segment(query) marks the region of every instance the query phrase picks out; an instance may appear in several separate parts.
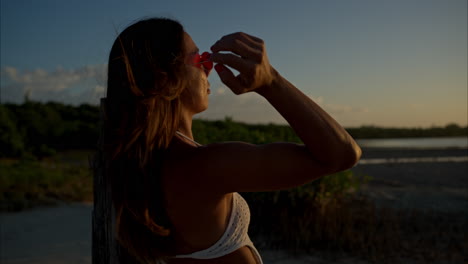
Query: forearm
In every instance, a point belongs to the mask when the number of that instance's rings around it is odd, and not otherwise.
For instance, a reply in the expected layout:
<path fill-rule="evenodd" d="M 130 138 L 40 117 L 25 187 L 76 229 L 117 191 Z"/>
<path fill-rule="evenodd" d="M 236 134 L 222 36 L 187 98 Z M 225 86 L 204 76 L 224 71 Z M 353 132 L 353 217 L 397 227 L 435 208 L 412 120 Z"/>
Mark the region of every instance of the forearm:
<path fill-rule="evenodd" d="M 339 124 L 317 104 L 288 81 L 277 73 L 276 81 L 273 82 L 271 86 L 258 89 L 257 92 L 269 101 L 272 106 L 285 118 L 303 142 L 314 158 L 325 165 L 335 167 L 339 170 L 351 167 L 359 160 L 361 151 L 357 144 L 341 125 Z"/>
<path fill-rule="evenodd" d="M 315 160 L 334 171 L 348 168 L 354 165 L 360 157 L 360 149 L 350 135 L 330 116 L 314 102 L 281 76 L 270 65 L 263 40 L 240 32 L 225 36 L 216 42 L 210 49 L 214 52 L 210 58 L 217 64 L 215 68 L 221 79 L 234 93 L 239 94 L 251 91 L 255 91 L 267 99 L 289 123 L 301 139 Z M 236 77 L 223 63 L 241 72 Z M 235 54 L 228 54 L 218 53 L 222 51 L 230 51 Z"/>

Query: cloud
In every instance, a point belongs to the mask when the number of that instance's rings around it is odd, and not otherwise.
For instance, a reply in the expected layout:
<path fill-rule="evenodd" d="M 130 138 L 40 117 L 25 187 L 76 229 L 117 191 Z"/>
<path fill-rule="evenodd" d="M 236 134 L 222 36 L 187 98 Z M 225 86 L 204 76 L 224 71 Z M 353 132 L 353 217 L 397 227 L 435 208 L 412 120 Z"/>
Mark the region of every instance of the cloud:
<path fill-rule="evenodd" d="M 259 95 L 253 92 L 240 95 L 236 95 L 231 92 L 229 88 L 223 85 L 219 85 L 218 87 L 211 90 L 215 91 L 210 95 L 209 107 L 208 110 L 198 115 L 198 118 L 213 120 L 223 119 L 227 116 L 231 116 L 234 120 L 252 123 L 278 123 L 285 124 L 286 120 L 269 104 L 269 102 Z M 369 111 L 366 107 L 352 107 L 354 106 L 327 103 L 324 97 L 320 96 L 315 96 L 308 94 L 309 97 L 337 119 L 345 118 L 349 119 L 348 114 L 365 113 Z"/>
<path fill-rule="evenodd" d="M 311 99 L 329 113 L 337 115 L 341 114 L 350 113 L 366 113 L 370 110 L 366 107 L 356 107 L 348 105 L 337 104 L 325 102 L 325 100 L 322 96 L 314 97 L 313 95 L 307 94 Z"/>
<path fill-rule="evenodd" d="M 1 102 L 7 102 L 22 103 L 26 93 L 31 100 L 46 102 L 53 101 L 76 105 L 84 103 L 98 104 L 100 98 L 105 96 L 105 82 L 107 75 L 107 65 L 92 65 L 70 70 L 61 68 L 51 71 L 47 71 L 43 69 L 38 69 L 31 71 L 21 71 L 13 67 L 2 67 L 1 72 Z M 236 95 L 225 85 L 220 84 L 211 89 L 209 109 L 196 117 L 205 119 L 216 120 L 223 119 L 228 115 L 235 120 L 250 123 L 276 123 L 285 124 L 286 120 L 261 96 L 253 92 L 240 95 Z M 333 116 L 338 119 L 347 120 L 353 119 L 356 113 L 366 113 L 369 109 L 362 107 L 357 107 L 327 102 L 323 96 L 306 94 L 313 100 Z"/>
<path fill-rule="evenodd" d="M 223 119 L 227 116 L 232 117 L 234 120 L 251 123 L 267 123 L 271 122 L 280 123 L 285 123 L 285 121 L 263 97 L 253 92 L 240 95 L 236 95 L 227 87 L 223 85 L 218 85 L 217 88 L 212 88 L 212 92 L 210 96 L 208 110 L 196 116 L 195 118 L 199 118 L 213 120 Z"/>
<path fill-rule="evenodd" d="M 104 95 L 104 87 L 107 69 L 105 65 L 92 65 L 83 67 L 77 69 L 67 70 L 60 67 L 52 71 L 47 71 L 43 69 L 37 69 L 30 71 L 21 71 L 13 67 L 2 67 L 0 72 L 1 82 L 2 102 L 10 102 L 19 103 L 23 102 L 24 96 L 27 94 L 31 100 L 40 101 L 55 101 L 72 104 L 90 103 L 97 104 L 100 97 Z"/>
<path fill-rule="evenodd" d="M 324 104 L 324 109 L 333 114 L 355 113 L 365 113 L 369 112 L 369 109 L 365 107 L 354 107 L 347 105 L 328 104 Z"/>
<path fill-rule="evenodd" d="M 217 89 L 216 92 L 217 95 L 222 95 L 226 93 L 227 88 L 225 87 L 221 87 Z"/>

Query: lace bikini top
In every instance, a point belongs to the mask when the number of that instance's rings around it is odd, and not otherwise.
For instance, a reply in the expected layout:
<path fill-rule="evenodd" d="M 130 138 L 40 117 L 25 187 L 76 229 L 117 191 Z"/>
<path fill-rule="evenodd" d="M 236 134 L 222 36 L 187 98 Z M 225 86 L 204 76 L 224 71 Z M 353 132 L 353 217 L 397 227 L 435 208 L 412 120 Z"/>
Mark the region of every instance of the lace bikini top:
<path fill-rule="evenodd" d="M 231 214 L 226 230 L 220 239 L 213 245 L 207 249 L 184 255 L 176 255 L 175 258 L 211 259 L 217 258 L 229 254 L 242 247 L 247 246 L 250 248 L 259 264 L 263 264 L 261 257 L 247 233 L 250 221 L 250 211 L 248 205 L 243 197 L 238 193 L 233 193 L 233 198 Z"/>

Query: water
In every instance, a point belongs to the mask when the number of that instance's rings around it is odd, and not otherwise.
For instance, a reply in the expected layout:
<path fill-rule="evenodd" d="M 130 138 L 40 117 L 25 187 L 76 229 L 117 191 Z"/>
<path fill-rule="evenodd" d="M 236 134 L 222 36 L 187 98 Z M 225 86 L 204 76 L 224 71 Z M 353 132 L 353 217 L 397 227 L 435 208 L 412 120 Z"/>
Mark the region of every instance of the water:
<path fill-rule="evenodd" d="M 409 157 L 395 158 L 380 158 L 362 159 L 359 161 L 359 165 L 376 164 L 391 164 L 414 163 L 435 163 L 464 162 L 468 162 L 468 156 L 450 156 L 446 157 L 415 157 L 407 158 Z"/>
<path fill-rule="evenodd" d="M 434 149 L 441 148 L 468 148 L 468 137 L 443 137 L 439 138 L 401 138 L 379 139 L 360 139 L 356 142 L 363 148 L 412 148 L 419 149 L 430 148 Z"/>
<path fill-rule="evenodd" d="M 371 187 L 378 197 L 383 193 L 388 197 L 398 197 L 390 201 L 391 204 L 408 204 L 412 206 L 422 207 L 426 205 L 437 206 L 455 211 L 466 210 L 467 194 L 466 181 L 468 158 L 466 150 L 454 150 L 453 148 L 468 148 L 468 137 L 456 138 L 422 138 L 400 139 L 366 139 L 357 141 L 361 147 L 378 151 L 370 158 L 361 160 L 360 166 L 353 169 L 362 170 L 364 174 L 374 176 L 377 183 L 392 182 L 393 186 L 383 188 Z M 77 263 L 91 264 L 91 219 L 92 205 L 75 204 L 50 208 L 39 208 L 17 213 L 0 213 L 0 264 L 24 264 L 29 263 L 46 264 L 62 263 L 73 264 Z M 412 155 L 418 149 L 416 156 L 404 156 L 410 151 Z M 393 187 L 397 182 L 399 187 Z M 406 149 L 401 152 L 398 148 Z M 389 165 L 386 163 L 399 163 Z M 434 151 L 428 149 L 440 149 Z"/>
<path fill-rule="evenodd" d="M 360 165 L 375 164 L 410 163 L 436 163 L 459 162 L 468 162 L 468 137 L 445 137 L 441 138 L 404 138 L 382 139 L 361 139 L 356 141 L 366 153 L 372 152 L 375 154 L 376 151 L 384 152 L 377 157 L 368 157 L 362 158 L 359 162 Z"/>
<path fill-rule="evenodd" d="M 27 264 L 31 263 L 40 264 L 57 264 L 61 263 L 74 264 L 91 264 L 91 219 L 92 205 L 80 204 L 73 204 L 55 207 L 45 208 L 37 208 L 16 213 L 0 213 L 0 264 Z"/>

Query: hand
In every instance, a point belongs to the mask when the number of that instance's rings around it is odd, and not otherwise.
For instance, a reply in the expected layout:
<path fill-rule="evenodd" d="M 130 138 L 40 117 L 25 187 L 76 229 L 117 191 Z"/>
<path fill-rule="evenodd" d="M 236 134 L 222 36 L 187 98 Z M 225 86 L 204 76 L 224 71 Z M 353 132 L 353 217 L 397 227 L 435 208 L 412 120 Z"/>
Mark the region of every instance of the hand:
<path fill-rule="evenodd" d="M 235 94 L 240 94 L 256 90 L 264 89 L 268 89 L 278 76 L 277 72 L 270 64 L 266 53 L 266 49 L 263 40 L 245 33 L 240 32 L 224 36 L 211 47 L 212 52 L 211 60 L 216 63 L 215 68 L 222 82 L 228 86 Z M 235 76 L 230 69 L 223 65 L 227 65 L 239 71 L 239 75 Z M 233 53 L 218 53 L 221 51 L 229 51 Z"/>

